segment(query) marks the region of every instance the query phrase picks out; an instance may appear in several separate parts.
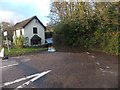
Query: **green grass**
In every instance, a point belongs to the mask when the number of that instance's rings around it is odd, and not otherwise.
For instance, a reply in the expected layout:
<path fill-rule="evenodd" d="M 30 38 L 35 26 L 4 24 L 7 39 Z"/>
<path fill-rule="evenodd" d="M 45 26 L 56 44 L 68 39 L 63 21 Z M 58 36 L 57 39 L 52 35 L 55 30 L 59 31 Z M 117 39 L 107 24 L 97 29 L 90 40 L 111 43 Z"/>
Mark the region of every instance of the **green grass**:
<path fill-rule="evenodd" d="M 0 52 L 2 48 L 0 46 Z"/>
<path fill-rule="evenodd" d="M 9 53 L 7 48 L 5 48 L 5 55 L 8 56 L 19 56 L 31 53 L 34 53 L 47 50 L 47 48 L 14 48 L 10 49 L 10 51 Z"/>

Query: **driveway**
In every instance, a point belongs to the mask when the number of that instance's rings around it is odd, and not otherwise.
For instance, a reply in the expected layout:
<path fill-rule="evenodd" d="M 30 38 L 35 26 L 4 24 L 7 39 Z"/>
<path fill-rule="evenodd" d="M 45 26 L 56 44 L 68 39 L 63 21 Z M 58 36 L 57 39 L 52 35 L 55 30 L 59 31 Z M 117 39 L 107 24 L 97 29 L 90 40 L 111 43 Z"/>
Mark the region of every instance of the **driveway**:
<path fill-rule="evenodd" d="M 2 88 L 16 88 L 20 87 L 25 88 L 117 88 L 118 86 L 118 57 L 113 55 L 108 55 L 103 53 L 89 52 L 90 53 L 84 52 L 79 53 L 65 52 L 57 52 L 51 53 L 46 51 L 40 53 L 28 55 L 17 57 L 11 57 L 7 60 L 2 61 L 2 67 L 1 65 L 2 71 Z M 47 73 L 44 75 L 37 78 L 38 74 L 40 75 L 47 71 L 51 71 L 48 73 Z M 34 78 L 34 80 L 32 81 L 30 80 Z M 29 82 L 27 85 L 26 82 Z"/>

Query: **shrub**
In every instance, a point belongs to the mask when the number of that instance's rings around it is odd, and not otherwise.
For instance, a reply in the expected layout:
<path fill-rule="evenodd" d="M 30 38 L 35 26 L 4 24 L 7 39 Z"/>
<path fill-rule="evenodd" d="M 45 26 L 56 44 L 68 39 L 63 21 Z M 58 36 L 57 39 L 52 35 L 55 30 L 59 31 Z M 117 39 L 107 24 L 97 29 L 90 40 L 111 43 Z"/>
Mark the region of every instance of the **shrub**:
<path fill-rule="evenodd" d="M 120 49 L 119 44 L 120 46 L 118 38 L 119 40 L 120 37 L 120 32 L 108 32 L 104 33 L 98 32 L 97 31 L 94 33 L 94 37 L 92 39 L 92 43 L 93 41 L 92 45 L 93 47 L 91 48 L 102 50 L 106 52 L 112 53 L 115 54 L 119 54 Z"/>
<path fill-rule="evenodd" d="M 21 34 L 21 36 L 15 38 L 15 47 L 18 48 L 23 48 L 24 44 L 24 38 Z"/>
<path fill-rule="evenodd" d="M 120 51 L 119 44 L 120 46 L 118 39 L 120 36 L 119 35 L 120 33 L 118 32 L 110 32 L 112 33 L 107 33 L 107 38 L 106 36 L 107 40 L 105 41 L 108 41 L 106 46 L 105 49 L 107 52 L 114 53 L 115 54 L 119 54 L 119 49 Z"/>
<path fill-rule="evenodd" d="M 24 45 L 28 47 L 29 45 L 29 37 L 25 37 L 24 40 Z"/>

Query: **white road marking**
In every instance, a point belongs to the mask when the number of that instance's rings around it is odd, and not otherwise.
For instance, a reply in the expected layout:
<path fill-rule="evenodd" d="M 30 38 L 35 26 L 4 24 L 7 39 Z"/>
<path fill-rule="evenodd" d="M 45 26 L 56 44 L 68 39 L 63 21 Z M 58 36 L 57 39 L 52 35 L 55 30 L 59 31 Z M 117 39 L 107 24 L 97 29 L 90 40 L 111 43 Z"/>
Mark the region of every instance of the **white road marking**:
<path fill-rule="evenodd" d="M 23 88 L 23 86 L 27 85 L 31 82 L 33 82 L 43 76 L 52 71 L 50 70 L 40 73 L 35 74 L 28 76 L 27 76 L 23 78 L 18 79 L 13 81 L 4 83 L 3 86 L 0 86 L 1 87 L 4 87 L 12 84 L 17 83 L 21 81 L 25 81 L 24 80 L 32 78 L 32 79 L 17 87 L 16 89 L 21 88 Z M 33 79 L 33 77 L 34 77 L 34 78 Z"/>
<path fill-rule="evenodd" d="M 3 86 L 3 87 L 6 86 L 13 84 L 18 82 L 23 81 L 27 79 L 29 79 L 38 75 L 40 74 L 38 73 L 33 75 L 32 75 L 24 77 L 25 78 L 21 78 L 11 82 L 4 83 Z"/>
<path fill-rule="evenodd" d="M 100 65 L 100 63 L 98 62 L 95 63 L 98 65 Z"/>
<path fill-rule="evenodd" d="M 102 70 L 104 69 L 100 68 L 101 71 L 104 71 Z"/>
<path fill-rule="evenodd" d="M 17 87 L 15 90 L 21 88 L 22 88 L 27 85 L 28 85 L 32 82 L 36 81 L 36 80 L 50 72 L 52 71 L 50 70 L 48 70 L 48 71 L 40 73 L 35 77 L 28 81 Z"/>
<path fill-rule="evenodd" d="M 89 55 L 91 53 L 87 52 L 85 52 Z"/>
<path fill-rule="evenodd" d="M 114 72 L 105 70 L 101 68 L 100 67 L 100 71 L 104 73 L 108 73 L 118 75 Z"/>
<path fill-rule="evenodd" d="M 20 64 L 18 63 L 14 63 L 16 64 L 12 64 L 0 67 L 0 68 L 4 68 L 14 66 Z M 23 62 L 27 62 L 31 60 L 32 59 L 27 58 L 27 59 L 20 60 Z M 3 60 L 8 62 L 10 60 Z"/>
<path fill-rule="evenodd" d="M 91 57 L 94 58 L 96 57 L 92 55 Z"/>
<path fill-rule="evenodd" d="M 105 73 L 109 73 L 114 74 L 114 72 L 110 71 L 103 70 L 102 72 Z"/>
<path fill-rule="evenodd" d="M 3 68 L 14 66 L 19 64 L 18 63 L 14 63 L 16 64 L 13 64 L 5 66 L 0 67 L 0 68 L 4 69 Z"/>
<path fill-rule="evenodd" d="M 108 69 L 111 67 L 107 66 L 105 67 Z"/>
<path fill-rule="evenodd" d="M 12 57 L 15 59 L 20 59 L 22 57 Z"/>
<path fill-rule="evenodd" d="M 28 58 L 27 58 L 20 61 L 26 62 L 32 60 Z"/>

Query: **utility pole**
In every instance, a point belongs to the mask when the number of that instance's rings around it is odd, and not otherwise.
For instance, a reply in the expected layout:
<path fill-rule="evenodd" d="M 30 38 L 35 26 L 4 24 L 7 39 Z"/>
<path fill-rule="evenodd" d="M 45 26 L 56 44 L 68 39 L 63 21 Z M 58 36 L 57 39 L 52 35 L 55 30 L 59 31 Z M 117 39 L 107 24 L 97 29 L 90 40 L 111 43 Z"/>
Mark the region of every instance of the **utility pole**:
<path fill-rule="evenodd" d="M 10 51 L 9 44 L 8 37 L 6 35 L 6 39 L 8 50 L 9 53 Z"/>

